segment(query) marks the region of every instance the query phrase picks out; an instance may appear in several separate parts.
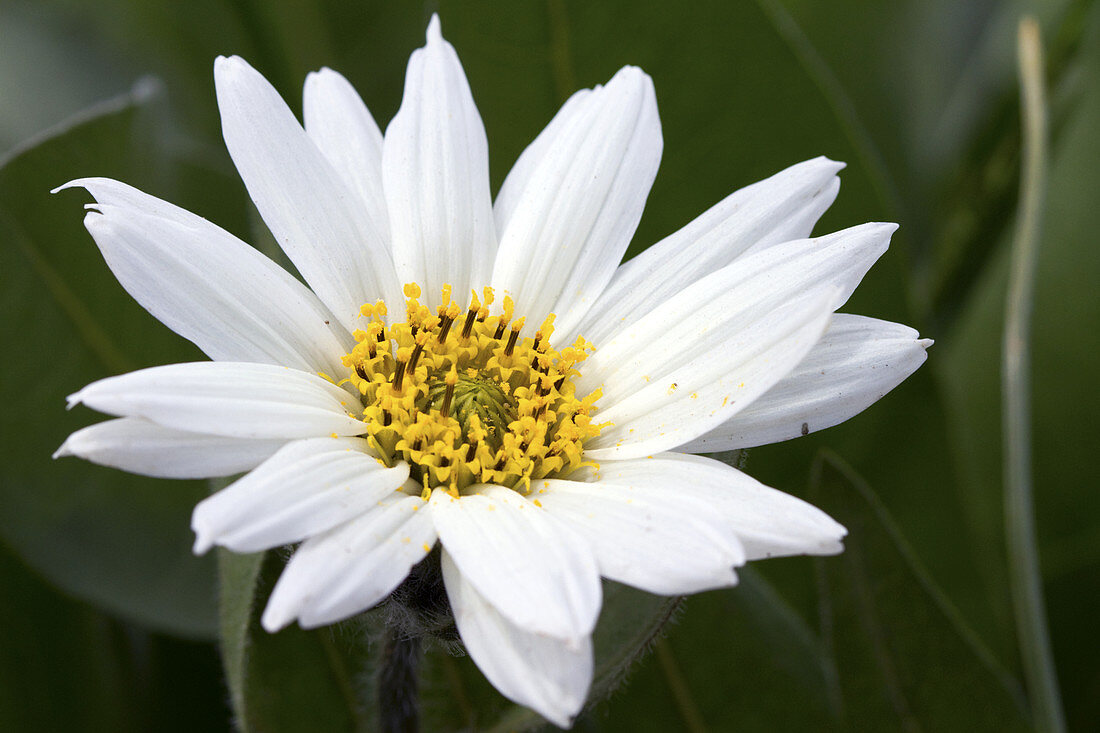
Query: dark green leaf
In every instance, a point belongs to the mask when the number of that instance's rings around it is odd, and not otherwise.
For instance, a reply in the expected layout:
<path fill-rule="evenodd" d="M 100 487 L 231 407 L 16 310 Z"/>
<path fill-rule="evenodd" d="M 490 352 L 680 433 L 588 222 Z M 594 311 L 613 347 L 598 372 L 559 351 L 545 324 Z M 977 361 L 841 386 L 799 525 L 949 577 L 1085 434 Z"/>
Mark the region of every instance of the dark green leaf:
<path fill-rule="evenodd" d="M 869 486 L 835 455 L 825 453 L 815 465 L 810 497 L 850 530 L 843 555 L 833 560 L 820 560 L 820 614 L 824 643 L 834 659 L 839 678 L 840 720 L 857 728 L 937 729 L 949 720 L 954 728 L 973 730 L 1025 730 L 1028 726 L 1018 682 L 1001 668 L 925 571 Z"/>
<path fill-rule="evenodd" d="M 5 315 L 0 336 L 8 348 L 1 391 L 5 406 L 2 417 L 7 453 L 0 485 L 0 534 L 27 562 L 61 588 L 122 616 L 185 636 L 212 637 L 214 633 L 213 561 L 190 556 L 189 513 L 206 491 L 199 483 L 156 481 L 98 468 L 71 458 L 54 462 L 49 456 L 71 431 L 97 419 L 85 408 L 66 414 L 63 397 L 95 379 L 159 362 L 195 359 L 199 353 L 155 322 L 117 284 L 81 224 L 83 198 L 77 191 L 50 196 L 49 189 L 75 177 L 106 174 L 166 195 L 171 171 L 159 131 L 163 130 L 156 82 L 142 82 L 132 93 L 105 104 L 10 154 L 0 165 L 0 229 L 5 245 L 0 253 L 0 297 Z"/>
<path fill-rule="evenodd" d="M 221 640 L 223 661 L 237 725 L 243 733 L 292 733 L 298 731 L 339 731 L 368 730 L 357 700 L 357 672 L 364 667 L 363 652 L 354 636 L 343 634 L 353 625 L 332 626 L 309 632 L 292 626 L 274 634 L 267 633 L 259 624 L 262 611 L 282 565 L 277 553 L 238 555 L 219 548 Z"/>

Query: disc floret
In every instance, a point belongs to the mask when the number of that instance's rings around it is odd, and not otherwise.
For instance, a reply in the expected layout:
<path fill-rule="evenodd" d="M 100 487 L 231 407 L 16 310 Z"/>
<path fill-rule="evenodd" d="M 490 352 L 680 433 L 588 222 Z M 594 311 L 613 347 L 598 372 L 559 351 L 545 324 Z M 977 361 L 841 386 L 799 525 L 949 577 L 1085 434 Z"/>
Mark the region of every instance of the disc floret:
<path fill-rule="evenodd" d="M 363 421 L 368 424 L 367 439 L 389 465 L 403 459 L 426 492 L 441 486 L 456 496 L 469 485 L 484 483 L 502 485 L 527 493 L 533 480 L 569 472 L 584 465 L 582 453 L 584 441 L 599 434 L 600 426 L 591 421 L 600 390 L 579 399 L 575 393 L 576 368 L 594 348 L 581 337 L 560 352 L 549 345 L 555 315 L 549 315 L 532 337 L 521 337 L 525 318 L 514 318 L 514 301 L 505 295 L 500 314 L 490 315 L 495 293 L 486 287 L 481 298 L 473 290 L 465 312 L 451 297 L 450 285 L 442 288 L 442 303 L 435 312 L 420 303 L 421 288 L 412 282 L 404 287 L 406 320 L 387 324 L 387 306 L 381 301 L 360 308 L 366 326 L 353 333 L 357 345 L 342 358 L 351 382 L 361 395 Z"/>

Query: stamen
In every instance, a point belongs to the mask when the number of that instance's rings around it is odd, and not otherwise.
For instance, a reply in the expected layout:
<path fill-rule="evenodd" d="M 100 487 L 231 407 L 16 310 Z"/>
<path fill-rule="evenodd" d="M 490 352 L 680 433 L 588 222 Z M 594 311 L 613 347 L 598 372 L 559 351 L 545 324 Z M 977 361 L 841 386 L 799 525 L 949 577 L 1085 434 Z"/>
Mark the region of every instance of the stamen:
<path fill-rule="evenodd" d="M 436 340 L 441 343 L 447 339 L 447 334 L 451 329 L 451 324 L 453 324 L 454 320 L 450 313 L 441 315 L 443 321 L 439 328 L 439 338 Z"/>
<path fill-rule="evenodd" d="M 415 374 L 416 366 L 425 345 L 429 337 L 427 332 L 417 333 L 416 343 L 408 364 L 407 370 L 411 376 Z"/>
<path fill-rule="evenodd" d="M 397 364 L 395 369 L 393 386 L 396 393 L 400 394 L 402 390 L 402 385 L 408 362 L 410 358 L 411 349 L 408 347 L 400 347 L 397 352 Z"/>
<path fill-rule="evenodd" d="M 456 369 L 452 366 L 451 370 L 447 375 L 445 382 L 446 386 L 446 390 L 440 412 L 443 417 L 448 417 L 452 400 L 454 395 L 455 387 L 458 381 L 458 375 Z"/>
<path fill-rule="evenodd" d="M 512 330 L 506 347 L 504 352 L 506 356 L 511 356 L 520 332 L 524 324 L 525 319 L 522 317 L 512 324 Z"/>
<path fill-rule="evenodd" d="M 470 337 L 475 319 L 477 315 L 477 311 L 471 308 L 467 313 L 467 314 L 461 334 L 461 337 L 464 341 Z"/>
<path fill-rule="evenodd" d="M 494 483 L 529 492 L 532 481 L 550 476 L 565 475 L 583 464 L 583 442 L 599 433 L 602 425 L 592 424 L 598 392 L 577 398 L 570 382 L 593 347 L 580 337 L 573 345 L 556 351 L 551 342 L 554 318 L 548 316 L 532 338 L 523 339 L 524 317 L 515 317 L 515 302 L 506 294 L 498 315 L 489 315 L 495 294 L 491 288 L 471 291 L 465 314 L 447 285 L 441 289 L 442 306 L 430 308 L 418 300 L 422 292 L 415 282 L 405 286 L 407 320 L 386 324 L 384 302 L 364 305 L 359 312 L 371 322 L 353 332 L 355 346 L 342 360 L 350 375 L 340 383 L 353 382 L 361 395 L 363 410 L 351 413 L 368 423 L 364 437 L 387 466 L 407 461 L 426 495 L 438 487 L 455 496 L 474 483 Z M 457 338 L 449 338 L 453 326 Z"/>

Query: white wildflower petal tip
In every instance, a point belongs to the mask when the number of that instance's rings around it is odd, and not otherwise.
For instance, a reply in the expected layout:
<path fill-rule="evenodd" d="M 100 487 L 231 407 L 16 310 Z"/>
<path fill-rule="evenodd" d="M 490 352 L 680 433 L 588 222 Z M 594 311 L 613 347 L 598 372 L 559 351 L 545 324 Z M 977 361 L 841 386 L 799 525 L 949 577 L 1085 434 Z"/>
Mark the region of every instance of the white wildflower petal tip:
<path fill-rule="evenodd" d="M 736 534 L 749 560 L 792 555 L 829 555 L 839 553 L 843 548 L 841 542 L 847 531 L 821 510 L 795 497 L 768 487 L 726 464 L 709 458 L 678 453 L 661 453 L 651 457 L 601 462 L 599 484 L 630 486 L 644 495 L 654 492 L 672 493 L 686 505 L 708 513 L 710 520 Z"/>
<path fill-rule="evenodd" d="M 704 317 L 699 331 L 684 334 L 689 354 L 704 354 L 686 362 L 655 354 L 656 344 L 650 347 L 649 359 L 636 365 L 633 372 L 618 372 L 607 380 L 608 388 L 617 398 L 598 417 L 609 424 L 586 448 L 586 454 L 596 460 L 636 457 L 675 447 L 720 424 L 766 391 L 799 362 L 823 334 L 837 299 L 836 289 L 818 290 L 803 295 L 744 325 L 715 324 Z M 630 383 L 638 385 L 633 393 L 622 394 Z"/>
<path fill-rule="evenodd" d="M 192 341 L 213 360 L 253 361 L 311 371 L 335 371 L 352 340 L 314 294 L 279 266 L 237 238 L 203 218 L 116 181 L 101 178 L 77 179 L 55 190 L 82 186 L 97 199 L 84 221 L 116 278 L 138 303 L 175 332 Z"/>
<path fill-rule="evenodd" d="M 518 311 L 538 321 L 553 311 L 557 316 L 557 328 L 568 333 L 593 304 L 613 275 L 637 227 L 660 160 L 663 144 L 652 80 L 638 68 L 625 66 L 603 87 L 569 100 L 550 126 L 521 157 L 502 187 L 497 215 L 501 223 L 501 244 L 492 280 L 493 287 L 515 299 Z"/>
<path fill-rule="evenodd" d="M 477 493 L 456 498 L 438 488 L 431 495 L 430 505 L 440 539 L 468 581 L 474 585 L 481 596 L 511 622 L 531 632 L 554 637 L 570 643 L 578 643 L 592 632 L 600 607 L 602 596 L 596 563 L 585 541 L 517 492 L 498 486 L 474 487 Z"/>
<path fill-rule="evenodd" d="M 52 457 L 77 456 L 98 464 L 153 477 L 182 479 L 222 477 L 250 470 L 268 458 L 284 444 L 284 440 L 250 440 L 183 431 L 165 427 L 141 418 L 128 417 L 110 420 L 78 430 L 69 436 Z"/>
<path fill-rule="evenodd" d="M 834 426 L 861 412 L 896 387 L 925 362 L 932 340 L 919 338 L 916 331 L 906 326 L 861 316 L 837 314 L 822 338 L 792 372 L 749 406 L 725 423 L 680 447 L 685 452 L 715 452 L 775 443 Z"/>
<path fill-rule="evenodd" d="M 593 651 L 590 637 L 586 636 L 573 645 L 559 639 L 535 633 L 510 621 L 488 602 L 462 574 L 451 555 L 445 550 L 442 554 L 442 570 L 446 590 L 460 635 L 471 658 L 485 676 L 505 697 L 534 710 L 559 727 L 568 729 L 584 705 L 593 675 Z"/>
<path fill-rule="evenodd" d="M 215 83 L 225 143 L 244 183 L 273 236 L 323 302 L 349 331 L 354 326 L 361 304 L 382 296 L 400 303 L 400 294 L 384 232 L 378 231 L 356 196 L 307 134 L 272 85 L 240 57 L 219 57 L 215 64 Z"/>
<path fill-rule="evenodd" d="M 402 105 L 386 130 L 382 162 L 385 193 L 391 227 L 394 262 L 400 282 L 418 282 L 430 306 L 436 307 L 442 286 L 448 283 L 463 300 L 471 289 L 487 285 L 496 243 L 489 184 L 488 147 L 485 131 L 455 49 L 442 38 L 438 16 L 433 16 L 427 32 L 427 45 L 413 53 L 409 61 Z"/>
<path fill-rule="evenodd" d="M 612 280 L 575 331 L 594 343 L 602 345 L 650 311 L 654 303 L 662 302 L 713 272 L 748 254 L 776 244 L 808 237 L 815 222 L 834 200 L 839 189 L 838 172 L 845 164 L 819 157 L 793 166 L 767 179 L 738 190 L 681 229 L 645 250 L 618 268 Z"/>
<path fill-rule="evenodd" d="M 385 598 L 405 579 L 412 567 L 430 552 L 437 538 L 430 514 L 420 497 L 392 491 L 361 516 L 307 540 L 296 551 L 276 584 L 262 618 L 263 627 L 273 633 L 297 618 L 302 627 L 309 628 L 340 621 L 372 607 Z"/>
<path fill-rule="evenodd" d="M 193 512 L 192 527 L 196 535 L 194 551 L 200 555 L 216 544 L 238 552 L 255 552 L 296 542 L 332 528 L 373 508 L 400 487 L 408 477 L 409 467 L 403 463 L 389 469 L 373 455 L 365 440 L 354 438 L 316 438 L 290 442 L 252 472 L 198 504 Z"/>
<path fill-rule="evenodd" d="M 295 439 L 335 433 L 339 435 L 357 435 L 366 431 L 366 425 L 348 414 L 351 398 L 349 393 L 316 375 L 276 366 L 229 362 L 197 362 L 148 368 L 95 382 L 67 398 L 69 407 L 81 403 L 105 413 L 125 417 L 141 417 L 163 426 L 180 430 L 229 437 L 260 439 Z"/>
<path fill-rule="evenodd" d="M 388 243 L 389 224 L 382 184 L 382 156 L 383 136 L 373 117 L 351 84 L 340 74 L 328 67 L 307 75 L 303 92 L 303 116 L 305 130 L 349 188 L 360 195 L 357 204 L 365 212 L 374 230 L 383 234 L 383 239 Z"/>
<path fill-rule="evenodd" d="M 676 447 L 723 423 L 751 403 L 790 371 L 819 339 L 828 321 L 828 314 L 845 302 L 869 268 L 885 252 L 895 224 L 867 224 L 813 240 L 799 240 L 769 247 L 709 275 L 653 309 L 598 350 L 586 363 L 577 388 L 583 394 L 602 387 L 600 419 L 614 423 L 589 444 L 594 458 L 627 458 Z M 674 335 L 676 348 L 669 348 L 668 341 Z"/>

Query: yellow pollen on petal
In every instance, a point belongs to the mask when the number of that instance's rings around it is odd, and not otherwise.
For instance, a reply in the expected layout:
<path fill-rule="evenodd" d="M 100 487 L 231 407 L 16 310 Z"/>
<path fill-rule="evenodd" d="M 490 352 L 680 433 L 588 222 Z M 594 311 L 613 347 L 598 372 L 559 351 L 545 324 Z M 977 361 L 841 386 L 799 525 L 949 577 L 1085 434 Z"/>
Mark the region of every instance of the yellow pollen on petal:
<path fill-rule="evenodd" d="M 496 296 L 491 288 L 470 291 L 466 309 L 454 297 L 450 285 L 442 287 L 440 306 L 433 311 L 420 302 L 421 289 L 415 282 L 404 285 L 406 321 L 387 323 L 385 303 L 364 304 L 359 313 L 367 322 L 353 332 L 355 347 L 341 359 L 349 374 L 342 382 L 360 394 L 361 410 L 353 415 L 368 425 L 364 437 L 388 467 L 404 461 L 410 466 L 411 476 L 422 488 L 421 497 L 426 502 L 437 487 L 454 497 L 473 484 L 497 484 L 530 494 L 532 481 L 566 474 L 590 463 L 583 460 L 583 444 L 606 426 L 592 421 L 600 391 L 577 397 L 574 380 L 581 373 L 577 368 L 595 348 L 582 337 L 560 351 L 550 345 L 555 317 L 549 314 L 533 336 L 523 337 L 525 317 L 515 317 L 515 302 L 506 294 L 495 316 L 489 312 Z"/>

